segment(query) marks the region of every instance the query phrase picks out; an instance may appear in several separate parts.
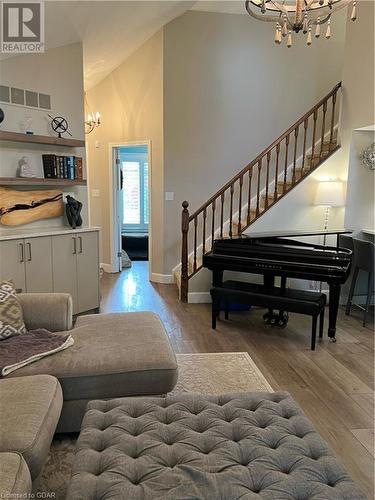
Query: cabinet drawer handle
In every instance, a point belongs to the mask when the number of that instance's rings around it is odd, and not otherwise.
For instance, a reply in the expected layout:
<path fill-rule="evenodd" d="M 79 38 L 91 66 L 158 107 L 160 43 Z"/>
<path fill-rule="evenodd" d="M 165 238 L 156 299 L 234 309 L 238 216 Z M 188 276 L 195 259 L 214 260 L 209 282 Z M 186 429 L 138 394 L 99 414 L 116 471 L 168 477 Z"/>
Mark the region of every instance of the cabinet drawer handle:
<path fill-rule="evenodd" d="M 74 237 L 72 237 L 73 243 L 73 254 L 76 254 L 77 253 L 76 242 L 76 238 Z"/>
<path fill-rule="evenodd" d="M 79 253 L 82 254 L 83 250 L 82 237 L 78 237 L 79 243 Z"/>
<path fill-rule="evenodd" d="M 23 243 L 19 243 L 19 262 L 22 263 L 24 262 L 24 248 Z"/>
<path fill-rule="evenodd" d="M 31 244 L 32 243 L 27 242 L 29 243 L 26 243 L 28 251 L 28 256 L 27 260 L 30 262 L 32 259 Z"/>

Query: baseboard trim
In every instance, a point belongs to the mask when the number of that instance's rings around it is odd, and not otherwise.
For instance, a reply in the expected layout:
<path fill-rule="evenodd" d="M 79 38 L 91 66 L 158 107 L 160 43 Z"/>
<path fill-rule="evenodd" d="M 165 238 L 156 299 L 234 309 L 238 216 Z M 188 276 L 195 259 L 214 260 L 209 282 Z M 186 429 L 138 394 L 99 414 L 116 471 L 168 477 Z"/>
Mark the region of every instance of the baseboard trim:
<path fill-rule="evenodd" d="M 209 292 L 189 292 L 188 295 L 188 303 L 211 303 L 211 296 Z"/>
<path fill-rule="evenodd" d="M 109 273 L 117 273 L 118 271 L 113 269 L 112 265 L 107 263 L 100 263 L 100 267 L 104 272 Z"/>
<path fill-rule="evenodd" d="M 175 283 L 175 280 L 173 275 L 172 274 L 168 275 L 167 274 L 151 273 L 151 279 L 150 277 L 151 282 L 166 284 L 171 284 Z"/>

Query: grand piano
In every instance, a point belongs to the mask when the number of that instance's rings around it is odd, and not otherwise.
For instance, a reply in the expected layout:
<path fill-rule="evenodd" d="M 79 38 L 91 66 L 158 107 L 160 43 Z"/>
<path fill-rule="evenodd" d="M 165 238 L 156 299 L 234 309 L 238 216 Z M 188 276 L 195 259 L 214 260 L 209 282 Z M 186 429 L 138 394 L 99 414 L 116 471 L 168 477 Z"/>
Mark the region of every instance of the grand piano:
<path fill-rule="evenodd" d="M 339 234 L 350 233 L 350 231 L 340 230 L 333 231 L 291 232 L 258 233 L 214 240 L 212 251 L 203 256 L 203 266 L 213 271 L 213 287 L 219 287 L 223 282 L 223 274 L 225 270 L 246 273 L 261 274 L 264 278 L 264 285 L 273 288 L 275 277 L 281 277 L 281 287 L 285 287 L 287 278 L 293 278 L 326 282 L 329 286 L 329 321 L 328 336 L 335 341 L 337 315 L 338 311 L 341 287 L 346 281 L 350 272 L 352 252 L 348 249 L 339 247 Z M 290 238 L 323 235 L 333 234 L 337 236 L 337 246 L 325 246 L 304 241 L 300 241 Z"/>

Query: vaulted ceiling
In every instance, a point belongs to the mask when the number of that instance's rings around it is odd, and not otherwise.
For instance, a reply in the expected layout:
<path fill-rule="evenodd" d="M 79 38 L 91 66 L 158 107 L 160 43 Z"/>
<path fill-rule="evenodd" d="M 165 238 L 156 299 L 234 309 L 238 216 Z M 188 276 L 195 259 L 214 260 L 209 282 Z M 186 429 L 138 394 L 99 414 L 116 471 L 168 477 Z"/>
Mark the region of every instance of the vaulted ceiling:
<path fill-rule="evenodd" d="M 57 0 L 48 0 L 44 2 L 45 8 L 45 42 L 47 50 L 68 44 L 81 41 L 83 45 L 84 57 L 84 76 L 86 89 L 92 88 L 118 66 L 149 38 L 169 22 L 189 10 L 197 10 L 241 14 L 245 13 L 243 0 L 178 1 L 174 0 L 120 0 L 116 1 L 108 0 L 61 1 Z M 10 57 L 6 54 L 1 54 L 0 59 Z"/>
<path fill-rule="evenodd" d="M 164 25 L 190 8 L 196 2 L 190 1 L 94 1 L 45 1 L 45 36 L 47 49 L 56 47 L 79 41 L 83 41 L 85 83 L 86 89 L 94 86 L 113 70 L 143 43 Z"/>

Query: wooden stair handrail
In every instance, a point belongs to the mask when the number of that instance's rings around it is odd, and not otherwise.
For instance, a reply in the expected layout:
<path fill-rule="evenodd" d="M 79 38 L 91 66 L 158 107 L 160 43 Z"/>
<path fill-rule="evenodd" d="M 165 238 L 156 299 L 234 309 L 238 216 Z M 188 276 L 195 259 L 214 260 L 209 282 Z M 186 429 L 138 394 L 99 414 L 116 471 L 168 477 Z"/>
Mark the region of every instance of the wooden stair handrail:
<path fill-rule="evenodd" d="M 230 180 L 206 202 L 191 215 L 189 217 L 189 222 L 193 221 L 203 210 L 208 208 L 210 204 L 222 195 L 226 190 L 230 188 L 232 184 L 239 180 L 242 176 L 248 172 L 248 170 L 258 163 L 262 158 L 278 144 L 280 143 L 298 127 L 318 109 L 332 97 L 342 86 L 342 82 L 339 82 L 331 91 L 297 121 L 285 132 L 280 136 L 269 146 L 265 149 L 253 160 L 248 164 L 237 174 Z"/>
<path fill-rule="evenodd" d="M 340 146 L 334 138 L 335 114 L 337 94 L 343 83 L 339 82 L 333 89 L 238 173 L 191 215 L 188 210 L 189 205 L 187 201 L 182 202 L 183 209 L 181 223 L 182 238 L 180 299 L 186 303 L 188 299 L 188 282 L 202 267 L 202 263 L 199 259 L 198 248 L 202 246 L 202 257 L 206 252 L 206 237 L 207 223 L 210 222 L 211 244 L 212 249 L 216 229 L 221 232 L 219 237 L 223 237 L 225 202 L 229 204 L 229 238 L 234 234 L 240 234 L 281 198 L 298 184 L 324 161 L 338 150 Z M 189 261 L 189 224 L 193 222 L 193 259 Z M 300 128 L 303 123 L 303 128 L 301 132 L 302 154 L 297 160 L 298 139 Z M 251 201 L 252 179 L 256 194 L 256 206 L 252 208 Z M 329 118 L 327 111 L 330 98 L 332 99 L 331 116 L 329 122 L 329 129 L 326 133 L 326 124 Z M 275 168 L 271 172 L 270 165 L 272 154 L 275 161 Z M 238 221 L 234 217 L 234 201 L 238 210 Z M 242 199 L 247 194 L 247 206 L 242 207 Z M 238 199 L 234 196 L 236 183 L 238 183 Z M 321 123 L 317 120 L 320 110 L 323 114 Z M 244 221 L 242 217 L 243 208 L 248 213 Z M 310 123 L 312 132 L 311 137 L 307 134 Z M 273 181 L 275 183 L 272 194 L 269 190 Z M 243 190 L 245 175 L 247 193 Z M 202 223 L 200 227 L 198 218 L 202 213 Z M 211 206 L 211 219 L 206 220 Z M 297 167 L 297 161 L 302 158 L 301 166 Z M 329 140 L 325 141 L 325 134 L 329 132 Z M 215 213 L 220 217 L 219 225 L 215 226 L 218 222 Z M 288 172 L 292 165 L 291 180 Z M 311 149 L 307 146 L 311 138 Z M 263 181 L 260 180 L 263 167 Z M 284 141 L 286 148 L 281 148 Z M 219 201 L 216 212 L 216 201 Z M 283 179 L 279 181 L 279 173 Z M 202 237 L 202 245 L 198 241 Z"/>

